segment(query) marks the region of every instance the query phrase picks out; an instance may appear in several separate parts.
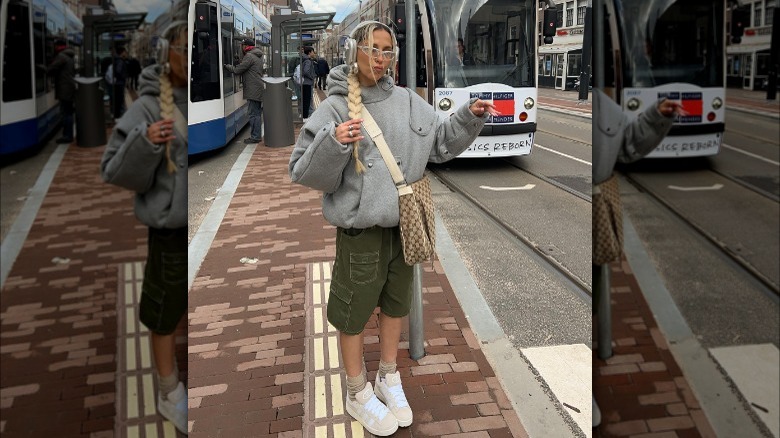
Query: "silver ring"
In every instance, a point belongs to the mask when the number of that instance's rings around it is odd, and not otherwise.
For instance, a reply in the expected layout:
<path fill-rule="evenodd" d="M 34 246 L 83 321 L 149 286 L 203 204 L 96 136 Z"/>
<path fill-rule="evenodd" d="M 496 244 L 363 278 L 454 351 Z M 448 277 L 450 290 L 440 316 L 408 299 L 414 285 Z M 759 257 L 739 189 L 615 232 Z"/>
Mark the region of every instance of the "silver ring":
<path fill-rule="evenodd" d="M 350 137 L 354 137 L 354 133 L 351 131 L 348 132 L 348 133 Z"/>
<path fill-rule="evenodd" d="M 348 126 L 348 130 L 350 133 L 353 129 L 353 125 L 351 124 L 349 125 Z"/>

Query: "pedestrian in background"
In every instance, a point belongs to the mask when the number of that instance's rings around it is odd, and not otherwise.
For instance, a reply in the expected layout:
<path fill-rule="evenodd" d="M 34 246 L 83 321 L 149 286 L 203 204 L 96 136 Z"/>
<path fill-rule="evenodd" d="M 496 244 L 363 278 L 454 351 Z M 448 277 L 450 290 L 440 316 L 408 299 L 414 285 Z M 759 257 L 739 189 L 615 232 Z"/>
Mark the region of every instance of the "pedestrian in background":
<path fill-rule="evenodd" d="M 324 57 L 319 57 L 316 64 L 317 82 L 317 87 L 321 90 L 327 90 L 327 76 L 330 71 L 329 65 Z"/>
<path fill-rule="evenodd" d="M 159 386 L 157 407 L 161 415 L 171 421 L 181 433 L 187 434 L 187 398 L 186 385 L 179 381 L 179 373 L 175 357 L 175 330 L 187 309 L 187 164 L 188 160 L 187 143 L 187 20 L 175 20 L 161 35 L 170 44 L 166 54 L 163 48 L 156 59 L 160 62 L 142 70 L 139 86 L 139 97 L 114 127 L 101 163 L 101 173 L 104 181 L 135 191 L 135 215 L 148 229 L 148 255 L 145 268 L 138 319 L 152 332 L 151 341 Z"/>
<path fill-rule="evenodd" d="M 55 90 L 55 98 L 59 101 L 60 113 L 62 120 L 62 136 L 56 140 L 57 143 L 64 144 L 70 144 L 74 139 L 73 119 L 74 109 L 74 98 L 76 85 L 74 81 L 75 69 L 75 53 L 73 49 L 67 47 L 66 41 L 62 40 L 57 40 L 54 45 L 56 56 L 47 68 L 47 73 L 54 76 Z"/>
<path fill-rule="evenodd" d="M 346 65 L 334 68 L 330 71 L 328 97 L 302 128 L 290 159 L 289 172 L 292 181 L 323 191 L 323 214 L 326 220 L 336 227 L 336 254 L 327 309 L 327 320 L 339 330 L 340 347 L 347 378 L 346 411 L 374 435 L 387 436 L 412 423 L 413 415 L 405 395 L 396 363 L 403 319 L 411 308 L 413 268 L 405 263 L 400 239 L 398 194 L 395 184 L 380 152 L 361 128 L 361 112 L 365 107 L 375 119 L 400 166 L 407 183 L 422 179 L 428 161 L 443 162 L 454 158 L 472 144 L 490 114 L 497 114 L 492 104 L 473 98 L 453 113 L 452 117 L 439 118 L 432 107 L 414 92 L 396 86 L 389 72 L 394 71 L 397 53 L 397 42 L 392 30 L 381 22 L 369 21 L 356 26 L 350 36 L 356 43 Z M 373 387 L 367 380 L 363 351 L 365 326 L 378 305 L 380 309 L 380 364 Z"/>
<path fill-rule="evenodd" d="M 128 73 L 127 62 L 128 55 L 125 47 L 119 47 L 116 51 L 117 53 L 113 60 L 112 69 L 113 86 L 112 88 L 113 92 L 112 96 L 113 102 L 113 109 L 114 119 L 120 119 L 124 113 L 126 108 L 125 101 L 125 90 Z"/>
<path fill-rule="evenodd" d="M 288 63 L 288 75 L 293 80 L 289 81 L 293 84 L 294 95 L 293 100 L 301 101 L 301 89 L 300 80 L 295 80 L 295 72 L 297 67 L 300 75 L 300 66 L 304 55 L 303 51 L 304 49 L 302 45 L 298 49 L 298 55 L 291 58 Z"/>
<path fill-rule="evenodd" d="M 131 57 L 128 61 L 127 68 L 128 66 L 128 89 L 130 90 L 137 91 L 138 83 L 139 76 L 142 70 L 141 65 L 139 61 L 136 57 Z"/>
<path fill-rule="evenodd" d="M 263 54 L 260 48 L 254 46 L 254 41 L 250 40 L 245 40 L 242 44 L 244 56 L 240 63 L 236 66 L 228 64 L 224 64 L 224 68 L 229 71 L 243 76 L 244 90 L 244 97 L 248 100 L 249 110 L 250 137 L 245 139 L 243 143 L 252 144 L 258 143 L 262 141 L 262 102 L 265 85 L 262 79 L 263 75 Z"/>
<path fill-rule="evenodd" d="M 316 59 L 316 53 L 312 47 L 308 46 L 304 48 L 304 56 L 302 59 L 300 72 L 301 80 L 302 117 L 304 122 L 309 118 L 311 104 L 313 93 L 313 87 L 316 76 L 316 72 L 314 60 Z"/>

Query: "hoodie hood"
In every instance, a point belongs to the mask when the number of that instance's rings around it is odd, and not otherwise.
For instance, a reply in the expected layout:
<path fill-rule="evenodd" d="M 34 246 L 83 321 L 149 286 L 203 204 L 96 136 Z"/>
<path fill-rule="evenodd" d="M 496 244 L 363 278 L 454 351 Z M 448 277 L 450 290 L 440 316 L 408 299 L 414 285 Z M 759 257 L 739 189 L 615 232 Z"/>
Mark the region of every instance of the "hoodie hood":
<path fill-rule="evenodd" d="M 158 64 L 153 64 L 143 69 L 140 76 L 139 83 L 139 95 L 145 95 L 158 96 L 160 93 L 160 86 L 159 82 L 162 66 Z"/>
<path fill-rule="evenodd" d="M 146 96 L 157 97 L 160 93 L 160 74 L 163 67 L 158 64 L 153 64 L 143 69 L 140 76 L 138 92 L 140 96 Z M 187 114 L 187 86 L 183 87 L 173 87 L 173 94 L 174 102 L 179 108 L 182 114 Z"/>
<path fill-rule="evenodd" d="M 253 47 L 252 49 L 244 53 L 248 54 L 252 54 L 256 56 L 262 60 L 263 58 L 263 54 L 262 50 L 258 47 Z"/>
<path fill-rule="evenodd" d="M 368 87 L 361 86 L 361 95 L 363 103 L 371 103 L 384 100 L 391 95 L 394 87 L 394 81 L 391 76 L 385 75 L 377 81 L 377 85 Z M 332 68 L 328 77 L 328 96 L 334 95 L 347 96 L 348 92 L 348 84 L 347 79 L 349 71 L 349 66 L 345 64 Z"/>

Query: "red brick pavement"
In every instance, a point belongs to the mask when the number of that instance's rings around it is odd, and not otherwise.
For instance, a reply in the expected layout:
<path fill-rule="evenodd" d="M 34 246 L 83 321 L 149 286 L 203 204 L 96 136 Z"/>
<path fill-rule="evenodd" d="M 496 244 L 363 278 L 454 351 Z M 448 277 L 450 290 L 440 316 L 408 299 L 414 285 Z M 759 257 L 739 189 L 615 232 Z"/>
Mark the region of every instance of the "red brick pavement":
<path fill-rule="evenodd" d="M 189 416 L 191 437 L 225 437 L 254 436 L 302 437 L 304 424 L 311 418 L 310 408 L 304 405 L 306 357 L 306 318 L 304 310 L 308 265 L 331 260 L 335 254 L 335 229 L 324 221 L 321 211 L 320 193 L 290 182 L 287 171 L 291 148 L 270 149 L 260 143 L 245 172 L 211 248 L 201 266 L 189 295 Z M 395 436 L 465 436 L 490 437 L 527 436 L 473 334 L 438 261 L 426 266 L 423 280 L 426 351 L 428 355 L 419 362 L 410 359 L 408 351 L 403 344 L 398 361 L 406 392 L 415 414 L 415 421 L 411 427 L 399 431 Z M 374 377 L 379 358 L 378 333 L 374 316 L 366 332 L 366 360 L 370 378 Z M 257 264 L 241 264 L 241 257 L 257 257 Z"/>
<path fill-rule="evenodd" d="M 3 436 L 47 436 L 68 437 L 113 436 L 116 392 L 117 318 L 117 268 L 120 263 L 143 260 L 146 252 L 146 228 L 135 219 L 133 212 L 133 193 L 104 183 L 99 176 L 99 163 L 105 148 L 80 148 L 72 144 L 64 156 L 22 249 L 1 293 L 0 310 L 0 416 L 0 430 Z M 52 263 L 54 257 L 67 258 L 70 262 L 63 264 Z M 186 375 L 186 364 L 181 347 L 183 369 Z"/>
<path fill-rule="evenodd" d="M 663 335 L 660 331 L 625 257 L 620 264 L 611 265 L 611 291 L 613 356 L 605 360 L 599 360 L 597 344 L 593 350 L 593 391 L 602 413 L 602 424 L 594 432 L 594 437 L 634 437 L 639 438 L 716 437 L 698 402 L 670 351 Z M 593 317 L 594 334 L 598 329 L 597 318 Z"/>

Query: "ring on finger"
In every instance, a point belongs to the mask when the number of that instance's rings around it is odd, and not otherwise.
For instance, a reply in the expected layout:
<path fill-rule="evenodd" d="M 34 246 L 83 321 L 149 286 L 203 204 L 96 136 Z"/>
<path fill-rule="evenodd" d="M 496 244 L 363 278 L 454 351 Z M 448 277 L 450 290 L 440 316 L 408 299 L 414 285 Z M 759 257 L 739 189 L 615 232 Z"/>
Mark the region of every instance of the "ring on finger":
<path fill-rule="evenodd" d="M 354 137 L 354 133 L 350 130 L 348 133 L 351 138 Z"/>
<path fill-rule="evenodd" d="M 353 125 L 351 124 L 349 125 L 348 126 L 348 131 L 351 132 L 352 132 L 353 128 Z"/>

